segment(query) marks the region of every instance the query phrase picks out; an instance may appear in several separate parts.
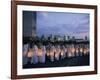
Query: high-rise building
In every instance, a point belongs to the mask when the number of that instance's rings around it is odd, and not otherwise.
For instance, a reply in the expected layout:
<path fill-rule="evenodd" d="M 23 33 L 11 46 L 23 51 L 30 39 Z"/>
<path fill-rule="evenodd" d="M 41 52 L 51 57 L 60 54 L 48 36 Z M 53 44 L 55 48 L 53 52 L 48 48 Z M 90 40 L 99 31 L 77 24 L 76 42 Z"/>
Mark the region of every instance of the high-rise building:
<path fill-rule="evenodd" d="M 35 37 L 36 35 L 36 12 L 30 11 L 23 11 L 23 37 Z"/>

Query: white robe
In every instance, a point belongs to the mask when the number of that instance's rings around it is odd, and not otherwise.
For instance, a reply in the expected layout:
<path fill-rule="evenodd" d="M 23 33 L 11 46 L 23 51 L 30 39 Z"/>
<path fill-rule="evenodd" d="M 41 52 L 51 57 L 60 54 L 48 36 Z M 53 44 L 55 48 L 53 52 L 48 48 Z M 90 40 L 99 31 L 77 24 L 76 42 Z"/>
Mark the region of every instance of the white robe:
<path fill-rule="evenodd" d="M 38 59 L 40 63 L 45 63 L 46 50 L 45 46 L 42 46 L 41 49 L 38 50 Z"/>
<path fill-rule="evenodd" d="M 38 48 L 35 44 L 33 47 L 33 55 L 31 61 L 31 63 L 35 64 L 38 63 L 38 58 L 37 53 L 38 55 L 37 51 L 38 53 Z"/>
<path fill-rule="evenodd" d="M 54 46 L 51 46 L 50 55 L 50 59 L 53 63 L 54 59 L 54 54 L 56 50 Z"/>
<path fill-rule="evenodd" d="M 61 52 L 61 57 L 63 60 L 66 56 L 67 51 L 64 45 L 63 48 Z"/>
<path fill-rule="evenodd" d="M 26 65 L 28 61 L 27 55 L 29 46 L 28 44 L 24 44 L 23 47 L 23 65 Z"/>
<path fill-rule="evenodd" d="M 55 58 L 57 60 L 59 60 L 60 56 L 60 52 L 61 52 L 60 46 L 58 46 L 56 47 Z"/>
<path fill-rule="evenodd" d="M 42 52 L 41 61 L 39 62 L 44 63 L 45 63 L 45 62 L 46 50 L 45 46 L 42 46 Z"/>

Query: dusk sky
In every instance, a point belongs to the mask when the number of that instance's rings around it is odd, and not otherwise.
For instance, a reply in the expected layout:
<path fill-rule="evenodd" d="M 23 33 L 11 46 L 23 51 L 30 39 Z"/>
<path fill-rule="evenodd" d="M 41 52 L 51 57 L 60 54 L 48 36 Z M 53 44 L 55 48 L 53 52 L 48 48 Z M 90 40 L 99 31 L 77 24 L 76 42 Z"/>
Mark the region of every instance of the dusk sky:
<path fill-rule="evenodd" d="M 59 12 L 37 12 L 36 25 L 37 31 L 36 31 L 38 35 L 38 36 L 45 35 L 45 36 L 48 35 L 52 34 L 53 36 L 53 34 L 56 35 L 62 35 L 60 36 L 67 35 L 74 36 L 80 38 L 84 38 L 84 36 L 88 36 L 89 38 L 89 21 L 90 23 L 89 18 L 89 14 L 83 13 L 75 13 Z"/>

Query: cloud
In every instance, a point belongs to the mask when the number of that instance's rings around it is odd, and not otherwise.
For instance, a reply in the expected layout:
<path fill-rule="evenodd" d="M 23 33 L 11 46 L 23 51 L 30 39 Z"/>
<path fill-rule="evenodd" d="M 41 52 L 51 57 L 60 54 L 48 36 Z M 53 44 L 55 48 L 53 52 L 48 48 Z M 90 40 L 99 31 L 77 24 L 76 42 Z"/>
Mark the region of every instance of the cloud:
<path fill-rule="evenodd" d="M 37 18 L 40 19 L 47 19 L 48 15 L 46 12 L 42 12 L 38 11 L 37 14 Z"/>
<path fill-rule="evenodd" d="M 69 35 L 73 35 L 78 36 L 78 35 L 80 36 L 87 35 L 88 37 L 89 33 L 89 14 L 75 13 L 59 13 L 55 12 L 57 13 L 53 12 L 38 12 L 37 15 L 37 34 L 39 35 L 43 34 L 47 35 L 51 34 L 58 35 L 56 34 L 61 35 L 67 35 L 65 34 Z"/>

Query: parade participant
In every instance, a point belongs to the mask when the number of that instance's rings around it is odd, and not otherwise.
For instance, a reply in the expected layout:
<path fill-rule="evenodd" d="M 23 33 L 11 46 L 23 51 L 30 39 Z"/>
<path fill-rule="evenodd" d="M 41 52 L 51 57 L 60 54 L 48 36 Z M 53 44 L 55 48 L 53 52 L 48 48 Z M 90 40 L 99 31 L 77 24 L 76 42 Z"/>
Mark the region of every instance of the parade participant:
<path fill-rule="evenodd" d="M 72 57 L 71 48 L 71 46 L 68 46 L 68 53 L 67 54 L 68 58 Z"/>
<path fill-rule="evenodd" d="M 46 46 L 46 56 L 47 58 L 45 59 L 49 60 L 50 56 L 50 50 L 48 46 Z"/>
<path fill-rule="evenodd" d="M 71 49 L 71 57 L 75 57 L 75 49 L 74 44 Z"/>
<path fill-rule="evenodd" d="M 61 53 L 60 56 L 61 54 L 61 59 L 64 59 L 66 56 L 66 49 L 64 45 L 63 45 L 61 49 Z"/>
<path fill-rule="evenodd" d="M 75 50 L 75 56 L 79 56 L 79 47 L 80 46 L 76 45 Z"/>
<path fill-rule="evenodd" d="M 82 56 L 83 54 L 83 48 L 81 46 L 79 49 L 79 55 Z"/>
<path fill-rule="evenodd" d="M 31 48 L 29 48 L 27 56 L 28 60 L 28 64 L 31 64 L 31 60 L 33 55 L 33 49 Z"/>
<path fill-rule="evenodd" d="M 87 46 L 84 48 L 83 55 L 89 55 L 89 48 Z"/>
<path fill-rule="evenodd" d="M 45 59 L 46 51 L 45 46 L 44 46 L 41 44 L 39 44 L 38 49 L 38 59 L 40 63 L 45 63 Z"/>
<path fill-rule="evenodd" d="M 38 63 L 38 54 L 37 56 L 38 52 L 38 49 L 37 45 L 33 45 L 33 49 L 32 47 L 33 51 L 33 55 L 31 61 L 31 63 L 35 64 Z"/>
<path fill-rule="evenodd" d="M 54 54 L 56 51 L 55 47 L 52 45 L 50 49 L 50 61 L 52 61 L 53 63 L 54 59 Z"/>
<path fill-rule="evenodd" d="M 61 51 L 59 44 L 57 47 L 56 45 L 55 57 L 56 60 L 59 60 Z"/>
<path fill-rule="evenodd" d="M 68 45 L 65 45 L 65 57 L 68 58 Z"/>
<path fill-rule="evenodd" d="M 23 47 L 23 65 L 26 65 L 28 61 L 27 55 L 29 46 L 28 44 L 24 44 Z"/>
<path fill-rule="evenodd" d="M 42 45 L 42 54 L 41 59 L 41 63 L 45 63 L 46 55 L 46 49 L 44 45 Z"/>

